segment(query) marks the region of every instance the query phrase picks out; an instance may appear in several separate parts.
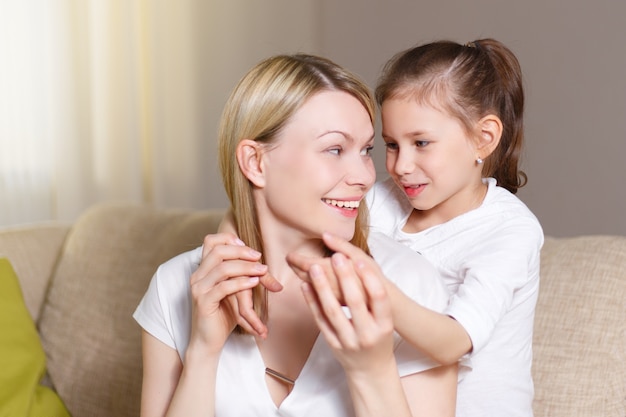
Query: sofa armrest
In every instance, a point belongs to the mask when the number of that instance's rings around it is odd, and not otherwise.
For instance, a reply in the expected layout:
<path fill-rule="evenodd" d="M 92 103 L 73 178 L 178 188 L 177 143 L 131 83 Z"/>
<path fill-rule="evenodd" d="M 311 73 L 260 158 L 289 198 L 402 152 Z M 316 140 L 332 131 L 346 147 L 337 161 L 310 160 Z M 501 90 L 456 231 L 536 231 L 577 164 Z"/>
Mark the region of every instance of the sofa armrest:
<path fill-rule="evenodd" d="M 59 255 L 70 226 L 62 224 L 42 224 L 9 228 L 0 231 L 0 257 L 5 257 L 9 259 L 20 281 L 27 308 L 36 323 L 38 322 L 43 301 Z"/>

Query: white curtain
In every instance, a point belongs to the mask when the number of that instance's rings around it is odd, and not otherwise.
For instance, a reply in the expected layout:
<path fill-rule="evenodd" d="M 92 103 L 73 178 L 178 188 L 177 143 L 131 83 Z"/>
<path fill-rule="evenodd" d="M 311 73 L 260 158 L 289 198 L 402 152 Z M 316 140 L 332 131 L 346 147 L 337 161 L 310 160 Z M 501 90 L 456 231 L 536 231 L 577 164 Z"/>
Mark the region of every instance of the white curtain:
<path fill-rule="evenodd" d="M 300 51 L 318 53 L 316 33 L 318 26 L 315 0 L 290 3 L 286 0 L 255 2 L 244 0 L 221 1 L 161 0 L 0 0 L 0 168 L 0 227 L 49 220 L 73 221 L 88 207 L 98 202 L 120 200 L 166 207 L 207 208 L 228 206 L 216 168 L 215 135 L 222 105 L 237 79 L 254 63 L 270 54 Z"/>

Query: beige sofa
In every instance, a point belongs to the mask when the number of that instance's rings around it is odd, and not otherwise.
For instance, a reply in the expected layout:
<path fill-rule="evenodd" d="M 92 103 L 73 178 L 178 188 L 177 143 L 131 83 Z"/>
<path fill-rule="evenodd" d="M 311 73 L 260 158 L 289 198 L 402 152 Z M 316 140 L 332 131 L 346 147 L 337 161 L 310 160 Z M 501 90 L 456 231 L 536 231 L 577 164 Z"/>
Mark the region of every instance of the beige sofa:
<path fill-rule="evenodd" d="M 141 380 L 140 330 L 131 317 L 157 265 L 176 254 L 200 245 L 205 234 L 214 232 L 223 212 L 161 210 L 124 204 L 107 204 L 93 207 L 71 226 L 52 224 L 13 228 L 0 231 L 0 256 L 8 256 L 20 279 L 28 309 L 36 321 L 48 361 L 48 383 L 57 391 L 74 417 L 121 417 L 138 415 Z M 535 416 L 573 417 L 582 416 L 626 417 L 626 237 L 608 236 L 585 236 L 566 239 L 547 238 L 542 255 L 542 282 L 536 316 L 534 374 L 536 389 Z"/>

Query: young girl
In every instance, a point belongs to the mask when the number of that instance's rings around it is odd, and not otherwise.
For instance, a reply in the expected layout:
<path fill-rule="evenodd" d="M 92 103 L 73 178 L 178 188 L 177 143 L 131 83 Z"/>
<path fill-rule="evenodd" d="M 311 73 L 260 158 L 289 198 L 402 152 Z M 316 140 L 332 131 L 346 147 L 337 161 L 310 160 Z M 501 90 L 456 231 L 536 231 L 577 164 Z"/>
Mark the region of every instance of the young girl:
<path fill-rule="evenodd" d="M 394 335 L 391 308 L 383 283 L 376 275 L 359 281 L 344 255 L 332 256 L 336 271 L 345 277 L 339 288 L 351 316 L 349 320 L 319 268 L 310 268 L 311 284 L 303 284 L 286 262 L 286 254 L 295 250 L 314 257 L 324 257 L 328 252 L 322 241 L 323 231 L 332 230 L 364 254 L 371 253 L 380 265 L 372 270 L 394 277 L 399 290 L 409 294 L 412 300 L 442 312 L 449 296 L 434 269 L 410 249 L 379 233 L 367 234 L 360 224 L 367 207 L 361 203 L 376 178 L 370 152 L 373 140 L 374 103 L 366 86 L 351 74 L 326 59 L 305 55 L 272 57 L 258 64 L 240 81 L 225 106 L 219 137 L 220 164 L 227 193 L 231 201 L 233 225 L 248 247 L 231 234 L 208 235 L 202 248 L 179 255 L 160 266 L 134 316 L 143 328 L 144 373 L 141 416 L 151 416 L 382 416 L 454 416 L 457 364 L 442 367 Z M 254 287 L 256 312 L 271 330 L 263 337 L 233 331 L 237 317 L 225 301 L 228 296 Z M 279 293 L 266 293 L 258 285 L 258 276 L 270 272 L 283 286 Z M 420 281 L 413 277 L 415 269 L 422 274 Z"/>
<path fill-rule="evenodd" d="M 543 232 L 535 216 L 514 194 L 525 182 L 525 175 L 517 169 L 523 141 L 523 112 L 524 98 L 520 66 L 512 52 L 497 40 L 483 39 L 464 45 L 443 41 L 412 48 L 393 57 L 385 68 L 376 91 L 376 97 L 382 112 L 382 134 L 387 151 L 386 166 L 391 178 L 376 184 L 368 195 L 371 229 L 382 232 L 422 254 L 438 268 L 453 295 L 444 314 L 436 314 L 413 303 L 401 303 L 402 294 L 392 293 L 396 329 L 407 339 L 441 363 L 449 363 L 464 358 L 473 369 L 459 380 L 457 416 L 480 417 L 489 416 L 532 417 L 533 384 L 531 376 L 533 321 L 539 286 L 540 249 L 543 243 Z M 357 264 L 356 271 L 365 276 L 372 262 L 340 239 L 328 237 L 324 240 L 331 249 L 344 253 Z M 302 258 L 291 257 L 305 271 L 310 266 Z"/>

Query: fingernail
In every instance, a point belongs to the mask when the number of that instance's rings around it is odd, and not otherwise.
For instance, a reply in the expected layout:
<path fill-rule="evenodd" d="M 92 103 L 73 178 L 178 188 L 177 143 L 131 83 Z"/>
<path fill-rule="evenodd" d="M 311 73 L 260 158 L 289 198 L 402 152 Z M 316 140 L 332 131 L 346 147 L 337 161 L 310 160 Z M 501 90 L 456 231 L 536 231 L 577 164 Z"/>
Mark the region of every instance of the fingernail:
<path fill-rule="evenodd" d="M 260 278 L 257 276 L 253 277 L 251 277 L 249 278 L 249 282 L 253 284 L 257 284 L 259 282 Z"/>
<path fill-rule="evenodd" d="M 309 271 L 312 277 L 319 277 L 321 274 L 322 270 L 320 266 L 316 264 L 315 264 L 311 266 Z"/>
<path fill-rule="evenodd" d="M 252 257 L 260 257 L 261 255 L 261 253 L 253 249 L 249 249 L 251 250 L 249 252 Z"/>
<path fill-rule="evenodd" d="M 265 272 L 266 268 L 267 268 L 266 265 L 258 263 L 254 265 L 254 270 L 260 272 Z"/>
<path fill-rule="evenodd" d="M 344 259 L 342 255 L 338 253 L 334 253 L 331 259 L 331 260 L 333 264 L 337 266 L 341 266 L 345 263 Z"/>
<path fill-rule="evenodd" d="M 245 246 L 245 243 L 241 240 L 238 238 L 237 238 L 234 243 L 237 245 L 241 246 Z"/>

